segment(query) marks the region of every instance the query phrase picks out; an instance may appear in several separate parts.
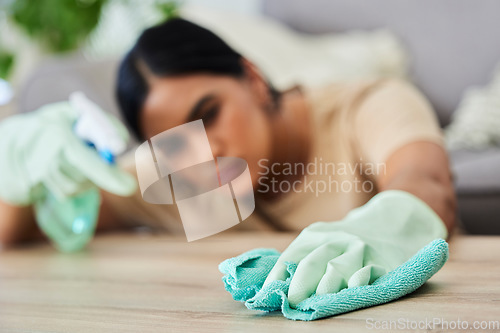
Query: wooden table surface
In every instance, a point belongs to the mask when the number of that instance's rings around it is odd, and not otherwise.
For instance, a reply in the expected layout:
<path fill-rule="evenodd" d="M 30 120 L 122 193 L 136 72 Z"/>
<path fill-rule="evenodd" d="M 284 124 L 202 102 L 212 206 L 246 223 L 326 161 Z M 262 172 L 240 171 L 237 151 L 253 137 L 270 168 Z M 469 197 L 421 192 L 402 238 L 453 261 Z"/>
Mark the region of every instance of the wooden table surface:
<path fill-rule="evenodd" d="M 450 328 L 457 319 L 470 325 L 500 320 L 500 237 L 485 237 L 457 236 L 450 241 L 450 259 L 443 269 L 417 291 L 395 302 L 313 322 L 297 322 L 285 319 L 280 313 L 267 314 L 246 309 L 242 303 L 234 301 L 224 289 L 218 267 L 220 261 L 256 247 L 273 247 L 283 250 L 294 237 L 290 234 L 223 233 L 216 236 L 190 243 L 181 238 L 139 234 L 114 234 L 98 236 L 84 253 L 72 254 L 57 253 L 50 245 L 34 245 L 0 252 L 0 331 L 5 332 L 261 332 L 291 332 L 309 330 L 316 332 L 351 332 L 366 331 L 377 325 L 406 323 L 397 332 L 408 331 L 425 321 L 446 320 L 450 327 L 442 331 L 457 331 Z M 441 331 L 442 326 L 437 325 L 435 331 Z M 496 329 L 479 331 L 500 331 Z"/>

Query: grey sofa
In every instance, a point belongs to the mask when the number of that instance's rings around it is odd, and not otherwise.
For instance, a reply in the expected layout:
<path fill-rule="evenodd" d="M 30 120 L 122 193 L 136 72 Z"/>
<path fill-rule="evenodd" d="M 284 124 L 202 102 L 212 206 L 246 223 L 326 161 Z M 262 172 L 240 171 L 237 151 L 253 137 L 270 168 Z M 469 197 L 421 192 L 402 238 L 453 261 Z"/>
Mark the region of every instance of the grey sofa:
<path fill-rule="evenodd" d="M 389 28 L 399 36 L 411 54 L 411 75 L 414 82 L 426 95 L 434 106 L 442 126 L 448 125 L 466 87 L 474 85 L 482 85 L 487 84 L 496 63 L 500 61 L 500 1 L 494 0 L 367 0 L 263 0 L 262 13 L 285 23 L 298 31 L 310 33 L 340 32 L 353 29 Z M 500 149 L 492 149 L 484 151 L 451 151 L 450 153 L 459 203 L 459 212 L 463 228 L 470 233 L 481 234 L 500 234 Z"/>

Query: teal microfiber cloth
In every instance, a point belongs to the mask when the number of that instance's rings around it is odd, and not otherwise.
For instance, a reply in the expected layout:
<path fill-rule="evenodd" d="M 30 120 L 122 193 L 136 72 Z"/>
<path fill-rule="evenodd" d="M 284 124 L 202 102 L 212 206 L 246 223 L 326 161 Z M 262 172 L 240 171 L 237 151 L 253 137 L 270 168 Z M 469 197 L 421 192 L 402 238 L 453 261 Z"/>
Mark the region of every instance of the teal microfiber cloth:
<path fill-rule="evenodd" d="M 395 269 L 383 275 L 368 285 L 342 289 L 338 292 L 319 295 L 313 295 L 297 304 L 294 308 L 290 307 L 287 296 L 290 283 L 297 267 L 297 263 L 285 262 L 289 276 L 286 280 L 277 280 L 263 286 L 268 275 L 280 256 L 279 251 L 272 249 L 255 249 L 226 260 L 219 265 L 219 270 L 224 274 L 223 279 L 226 290 L 230 292 L 235 300 L 245 302 L 246 308 L 268 312 L 281 310 L 284 316 L 289 319 L 309 321 L 381 304 L 395 300 L 418 289 L 444 265 L 448 258 L 448 245 L 444 239 L 435 239 L 420 250 L 411 258 Z"/>

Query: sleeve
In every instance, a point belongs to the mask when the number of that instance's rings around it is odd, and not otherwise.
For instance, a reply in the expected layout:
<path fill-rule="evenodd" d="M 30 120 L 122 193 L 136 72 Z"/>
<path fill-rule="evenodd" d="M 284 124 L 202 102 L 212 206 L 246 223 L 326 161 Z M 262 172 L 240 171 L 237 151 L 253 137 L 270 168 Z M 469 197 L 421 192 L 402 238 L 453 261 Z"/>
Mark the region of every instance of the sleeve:
<path fill-rule="evenodd" d="M 429 102 L 412 84 L 400 79 L 386 79 L 376 84 L 364 97 L 359 103 L 356 110 L 354 121 L 354 133 L 360 155 L 364 162 L 369 162 L 378 165 L 384 164 L 393 152 L 408 144 L 419 141 L 428 141 L 444 146 L 441 129 L 438 124 L 437 118 Z"/>
<path fill-rule="evenodd" d="M 136 226 L 146 226 L 154 229 L 167 231 L 175 234 L 184 232 L 178 211 L 175 205 L 159 205 L 151 204 L 143 200 L 139 187 L 136 192 L 131 196 L 127 197 L 122 197 L 106 192 L 103 193 L 104 201 L 108 204 L 115 214 L 119 217 L 121 221 L 129 225 Z M 137 178 L 134 155 L 133 151 L 123 156 L 119 161 L 119 165 L 126 171 L 130 173 Z"/>

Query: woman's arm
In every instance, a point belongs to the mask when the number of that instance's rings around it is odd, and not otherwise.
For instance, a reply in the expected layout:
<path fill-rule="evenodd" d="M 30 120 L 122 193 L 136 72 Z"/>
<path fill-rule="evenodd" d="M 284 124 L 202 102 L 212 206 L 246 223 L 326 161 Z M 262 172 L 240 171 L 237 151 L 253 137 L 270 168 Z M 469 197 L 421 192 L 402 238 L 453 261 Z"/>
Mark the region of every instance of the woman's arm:
<path fill-rule="evenodd" d="M 36 225 L 31 206 L 21 207 L 10 205 L 0 200 L 0 245 L 3 247 L 29 240 L 33 240 L 40 237 L 40 233 Z"/>
<path fill-rule="evenodd" d="M 402 147 L 392 154 L 386 162 L 386 172 L 379 175 L 376 181 L 379 191 L 399 189 L 413 194 L 421 199 L 429 205 L 441 218 L 444 222 L 449 232 L 453 229 L 456 221 L 456 199 L 453 187 L 452 176 L 450 171 L 448 157 L 443 147 L 431 142 L 420 141 L 408 144 Z"/>
<path fill-rule="evenodd" d="M 45 238 L 36 223 L 32 206 L 26 206 L 22 207 L 10 205 L 0 200 L 0 247 L 6 247 L 29 241 L 41 240 Z M 112 206 L 107 201 L 105 195 L 101 195 L 102 199 L 97 224 L 97 232 L 124 229 L 127 225 L 121 222 Z"/>
<path fill-rule="evenodd" d="M 363 161 L 377 165 L 384 164 L 384 171 L 377 175 L 375 179 L 378 191 L 392 190 L 396 189 L 406 191 L 415 195 L 428 204 L 441 218 L 450 232 L 454 227 L 456 216 L 456 201 L 448 159 L 444 146 L 441 133 L 436 116 L 425 96 L 412 85 L 404 80 L 394 79 L 388 79 L 380 82 L 364 99 L 357 110 L 355 128 L 356 137 Z"/>

